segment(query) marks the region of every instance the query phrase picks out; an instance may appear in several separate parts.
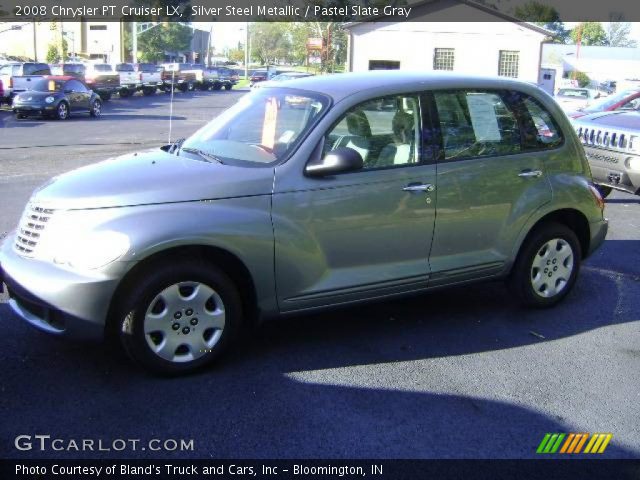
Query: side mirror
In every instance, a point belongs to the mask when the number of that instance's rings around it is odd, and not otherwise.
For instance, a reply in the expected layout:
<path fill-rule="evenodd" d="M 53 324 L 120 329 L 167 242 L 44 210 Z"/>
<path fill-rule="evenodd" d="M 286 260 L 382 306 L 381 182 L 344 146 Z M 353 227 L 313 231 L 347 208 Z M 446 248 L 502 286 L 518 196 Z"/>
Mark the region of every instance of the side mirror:
<path fill-rule="evenodd" d="M 355 171 L 363 168 L 364 163 L 361 154 L 357 151 L 348 147 L 340 147 L 331 151 L 323 158 L 316 162 L 308 164 L 305 169 L 305 173 L 310 176 L 319 177 Z"/>

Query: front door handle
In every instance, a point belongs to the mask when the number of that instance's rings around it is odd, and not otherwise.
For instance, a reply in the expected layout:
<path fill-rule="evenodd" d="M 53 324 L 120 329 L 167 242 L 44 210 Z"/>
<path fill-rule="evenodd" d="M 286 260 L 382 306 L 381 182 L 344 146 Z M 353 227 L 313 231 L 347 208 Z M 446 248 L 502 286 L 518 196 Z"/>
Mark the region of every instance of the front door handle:
<path fill-rule="evenodd" d="M 410 184 L 403 188 L 403 191 L 412 192 L 431 192 L 435 190 L 435 186 L 431 184 Z"/>
<path fill-rule="evenodd" d="M 528 170 L 524 170 L 518 174 L 519 177 L 528 178 L 533 177 L 537 178 L 542 176 L 543 175 L 542 171 L 538 170 L 534 170 L 526 169 Z"/>

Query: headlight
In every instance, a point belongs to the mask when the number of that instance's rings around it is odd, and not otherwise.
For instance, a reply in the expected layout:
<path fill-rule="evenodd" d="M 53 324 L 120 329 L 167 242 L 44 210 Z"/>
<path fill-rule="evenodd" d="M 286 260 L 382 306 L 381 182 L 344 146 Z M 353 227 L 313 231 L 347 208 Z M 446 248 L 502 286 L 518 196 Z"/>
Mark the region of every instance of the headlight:
<path fill-rule="evenodd" d="M 69 238 L 63 244 L 59 245 L 59 250 L 54 258 L 54 262 L 58 264 L 66 264 L 75 268 L 92 270 L 105 266 L 121 257 L 129 250 L 130 246 L 129 238 L 123 233 L 112 231 L 99 231 Z"/>
<path fill-rule="evenodd" d="M 631 157 L 627 159 L 628 168 L 633 170 L 640 171 L 640 158 L 638 157 Z"/>
<path fill-rule="evenodd" d="M 48 104 L 52 103 L 56 100 L 55 99 L 53 96 L 49 96 L 45 98 L 45 102 Z"/>

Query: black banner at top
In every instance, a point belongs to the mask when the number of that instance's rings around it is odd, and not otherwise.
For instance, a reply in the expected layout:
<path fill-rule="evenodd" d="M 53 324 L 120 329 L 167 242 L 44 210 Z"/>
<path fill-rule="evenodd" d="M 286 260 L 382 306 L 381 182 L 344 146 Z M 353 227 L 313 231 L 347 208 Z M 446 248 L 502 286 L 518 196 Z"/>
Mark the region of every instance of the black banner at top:
<path fill-rule="evenodd" d="M 636 0 L 586 0 L 582 1 L 568 0 L 385 0 L 53 0 L 0 0 L 0 22 L 31 21 L 68 21 L 157 22 L 161 21 L 196 22 L 249 22 L 263 21 L 280 22 L 303 21 L 360 22 L 389 22 L 412 21 L 424 22 L 499 21 L 517 21 L 549 23 L 556 21 L 640 21 L 640 10 Z"/>

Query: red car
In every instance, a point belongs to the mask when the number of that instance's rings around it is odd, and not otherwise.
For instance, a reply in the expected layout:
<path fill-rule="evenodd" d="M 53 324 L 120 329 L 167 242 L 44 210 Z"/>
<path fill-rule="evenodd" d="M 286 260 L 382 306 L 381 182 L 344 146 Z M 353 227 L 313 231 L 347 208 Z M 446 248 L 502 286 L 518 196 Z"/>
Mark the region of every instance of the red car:
<path fill-rule="evenodd" d="M 583 109 L 567 112 L 567 114 L 572 120 L 589 114 L 607 111 L 620 110 L 640 110 L 640 90 L 636 89 L 634 90 L 627 90 L 602 98 Z"/>

